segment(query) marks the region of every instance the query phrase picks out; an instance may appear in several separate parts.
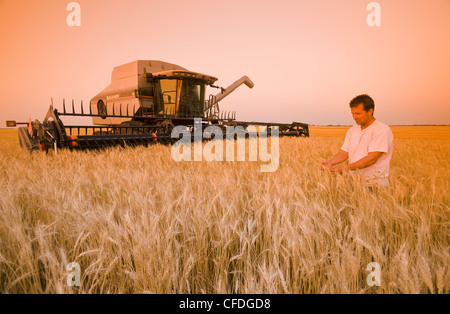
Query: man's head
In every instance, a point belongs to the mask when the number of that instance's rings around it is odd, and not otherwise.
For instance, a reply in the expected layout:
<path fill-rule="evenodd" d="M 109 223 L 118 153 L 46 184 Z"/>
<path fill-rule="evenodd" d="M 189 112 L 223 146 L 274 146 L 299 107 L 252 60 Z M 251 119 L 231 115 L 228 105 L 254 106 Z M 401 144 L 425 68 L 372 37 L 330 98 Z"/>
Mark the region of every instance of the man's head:
<path fill-rule="evenodd" d="M 372 122 L 373 118 L 374 109 L 375 105 L 373 100 L 370 96 L 363 94 L 365 95 L 360 95 L 356 97 L 351 100 L 350 105 L 351 111 L 353 118 L 358 125 L 364 126 Z"/>

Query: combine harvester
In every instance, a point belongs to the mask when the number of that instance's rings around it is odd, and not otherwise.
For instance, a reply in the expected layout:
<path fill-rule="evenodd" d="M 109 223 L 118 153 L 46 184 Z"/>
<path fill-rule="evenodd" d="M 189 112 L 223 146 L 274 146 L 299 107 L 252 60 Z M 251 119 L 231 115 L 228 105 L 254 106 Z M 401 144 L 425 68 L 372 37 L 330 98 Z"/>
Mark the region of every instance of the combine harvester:
<path fill-rule="evenodd" d="M 62 113 L 54 108 L 52 103 L 42 123 L 37 120 L 26 123 L 7 120 L 7 126 L 27 125 L 19 128 L 19 144 L 31 152 L 36 150 L 45 151 L 65 148 L 74 149 L 99 149 L 115 146 L 123 146 L 149 145 L 156 143 L 169 144 L 179 140 L 171 137 L 172 129 L 177 126 L 186 126 L 186 130 L 192 133 L 190 138 L 194 139 L 194 132 L 200 120 L 202 131 L 209 126 L 217 126 L 221 128 L 225 137 L 227 126 L 242 127 L 247 135 L 251 133 L 246 129 L 250 126 L 264 126 L 269 136 L 272 127 L 279 127 L 279 136 L 309 137 L 309 129 L 307 124 L 295 122 L 291 124 L 237 121 L 235 112 L 226 112 L 219 110 L 219 102 L 243 84 L 251 88 L 255 85 L 248 77 L 244 76 L 226 88 L 213 85 L 218 79 L 215 77 L 190 71 L 177 65 L 159 61 L 139 60 L 113 68 L 111 84 L 90 100 L 89 112 L 85 112 L 82 101 L 80 111 L 76 112 L 74 102 L 68 112 L 64 99 Z M 66 116 L 92 118 L 93 125 L 65 125 L 60 118 Z M 220 89 L 219 94 L 205 97 L 207 86 Z"/>

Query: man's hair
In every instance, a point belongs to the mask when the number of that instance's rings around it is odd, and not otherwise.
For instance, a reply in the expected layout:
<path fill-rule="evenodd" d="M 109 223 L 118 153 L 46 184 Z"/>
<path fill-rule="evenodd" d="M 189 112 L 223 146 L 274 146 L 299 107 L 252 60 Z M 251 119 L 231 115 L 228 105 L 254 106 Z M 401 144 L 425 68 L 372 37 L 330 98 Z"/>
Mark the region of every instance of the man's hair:
<path fill-rule="evenodd" d="M 350 108 L 352 108 L 356 107 L 360 104 L 363 104 L 364 108 L 365 111 L 367 112 L 371 109 L 375 110 L 374 109 L 375 105 L 374 100 L 368 95 L 365 94 L 357 96 L 350 101 Z"/>

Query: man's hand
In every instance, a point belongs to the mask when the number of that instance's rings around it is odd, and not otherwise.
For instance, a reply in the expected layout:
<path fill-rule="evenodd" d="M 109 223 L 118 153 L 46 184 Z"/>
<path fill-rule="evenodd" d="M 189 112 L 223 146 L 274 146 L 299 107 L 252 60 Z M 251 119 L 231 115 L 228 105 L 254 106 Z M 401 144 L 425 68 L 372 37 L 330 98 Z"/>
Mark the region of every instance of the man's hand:
<path fill-rule="evenodd" d="M 346 172 L 350 170 L 350 166 L 349 165 L 346 165 L 342 166 L 332 166 L 330 169 L 331 172 L 334 173 L 341 173 Z"/>
<path fill-rule="evenodd" d="M 321 162 L 321 169 L 324 170 L 331 170 L 332 166 L 333 167 L 331 162 L 327 160 L 325 160 Z"/>
<path fill-rule="evenodd" d="M 322 170 L 330 170 L 334 167 L 333 166 L 341 163 L 347 160 L 348 158 L 348 152 L 341 150 L 330 160 L 325 160 L 321 162 L 321 166 Z"/>

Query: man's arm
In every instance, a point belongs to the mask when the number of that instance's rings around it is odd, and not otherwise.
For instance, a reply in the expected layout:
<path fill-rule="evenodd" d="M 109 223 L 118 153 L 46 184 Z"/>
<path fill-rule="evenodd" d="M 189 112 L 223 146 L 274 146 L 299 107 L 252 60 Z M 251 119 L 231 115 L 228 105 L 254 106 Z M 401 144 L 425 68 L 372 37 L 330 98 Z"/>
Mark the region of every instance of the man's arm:
<path fill-rule="evenodd" d="M 328 160 L 322 161 L 322 166 L 329 168 L 329 169 L 334 166 L 347 160 L 348 158 L 348 152 L 344 151 L 345 150 L 340 150 L 332 159 Z"/>
<path fill-rule="evenodd" d="M 353 163 L 345 166 L 340 166 L 332 167 L 329 169 L 333 172 L 339 172 L 352 170 L 361 169 L 368 167 L 376 163 L 376 161 L 380 158 L 383 153 L 384 152 L 370 152 L 368 155 Z"/>

